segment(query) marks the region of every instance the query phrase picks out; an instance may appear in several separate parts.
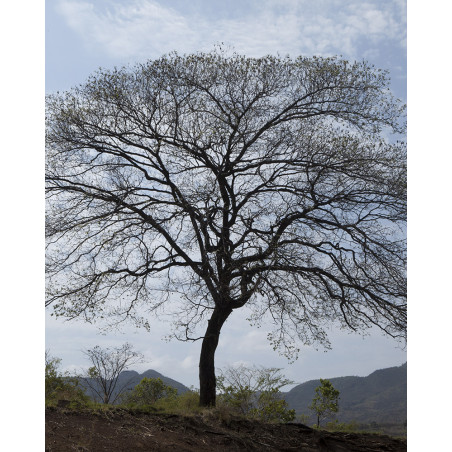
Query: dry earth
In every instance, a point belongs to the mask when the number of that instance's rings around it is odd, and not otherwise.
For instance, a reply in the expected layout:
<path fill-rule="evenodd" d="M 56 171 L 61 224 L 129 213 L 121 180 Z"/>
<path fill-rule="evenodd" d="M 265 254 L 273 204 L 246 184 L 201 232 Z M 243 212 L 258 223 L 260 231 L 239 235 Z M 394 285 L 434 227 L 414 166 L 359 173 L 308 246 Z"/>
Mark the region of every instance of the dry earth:
<path fill-rule="evenodd" d="M 301 424 L 267 424 L 256 421 L 239 419 L 229 417 L 219 421 L 218 415 L 200 415 L 186 416 L 135 412 L 117 409 L 110 411 L 77 411 L 59 408 L 46 408 L 46 452 L 80 451 L 88 452 L 107 451 L 111 452 L 156 451 L 199 452 L 204 451 L 214 452 L 231 451 L 251 451 L 354 452 L 402 452 L 407 450 L 406 440 L 373 434 L 337 433 L 315 430 Z"/>

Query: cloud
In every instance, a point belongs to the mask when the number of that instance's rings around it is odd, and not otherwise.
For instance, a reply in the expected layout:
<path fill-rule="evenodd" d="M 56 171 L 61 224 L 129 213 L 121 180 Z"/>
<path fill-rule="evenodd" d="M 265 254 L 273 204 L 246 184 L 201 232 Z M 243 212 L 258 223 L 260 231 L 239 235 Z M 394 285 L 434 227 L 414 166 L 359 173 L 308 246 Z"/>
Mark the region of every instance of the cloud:
<path fill-rule="evenodd" d="M 404 45 L 405 35 L 404 0 L 362 2 L 361 0 L 326 0 L 314 2 L 303 0 L 267 0 L 259 3 L 246 1 L 230 14 L 214 14 L 210 11 L 193 8 L 183 12 L 155 0 L 132 0 L 128 2 L 110 2 L 103 8 L 96 4 L 80 0 L 61 0 L 57 9 L 70 27 L 81 36 L 93 51 L 102 51 L 115 58 L 131 58 L 156 57 L 175 49 L 181 53 L 212 49 L 214 43 L 223 42 L 232 46 L 239 52 L 254 56 L 279 52 L 283 54 L 334 54 L 339 53 L 353 58 L 363 38 L 375 43 L 389 39 Z"/>
<path fill-rule="evenodd" d="M 198 357 L 196 357 L 193 355 L 189 355 L 182 361 L 181 366 L 183 370 L 191 369 L 195 368 L 198 362 Z"/>
<path fill-rule="evenodd" d="M 144 53 L 155 53 L 157 49 L 169 48 L 171 42 L 183 40 L 189 46 L 193 39 L 193 32 L 186 19 L 171 9 L 164 7 L 153 1 L 139 0 L 127 4 L 113 3 L 111 9 L 102 12 L 90 3 L 74 1 L 62 1 L 59 5 L 59 10 L 71 28 L 82 36 L 88 45 L 100 48 L 113 57 L 126 57 L 132 55 L 138 56 Z"/>

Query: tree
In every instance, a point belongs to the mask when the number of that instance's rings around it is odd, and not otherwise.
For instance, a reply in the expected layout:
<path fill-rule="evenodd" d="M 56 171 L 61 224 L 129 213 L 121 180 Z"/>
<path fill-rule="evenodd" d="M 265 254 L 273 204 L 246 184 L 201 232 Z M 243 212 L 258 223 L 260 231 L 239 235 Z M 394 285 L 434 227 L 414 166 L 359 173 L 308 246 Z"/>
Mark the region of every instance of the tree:
<path fill-rule="evenodd" d="M 177 389 L 167 385 L 159 378 L 148 378 L 144 377 L 140 382 L 131 392 L 124 394 L 124 399 L 125 403 L 129 403 L 140 406 L 147 405 L 154 405 L 159 399 L 174 399 L 177 395 Z"/>
<path fill-rule="evenodd" d="M 120 374 L 133 364 L 141 362 L 143 357 L 140 353 L 134 351 L 132 344 L 126 343 L 120 347 L 103 349 L 99 346 L 96 346 L 83 352 L 87 357 L 92 365 L 87 371 L 82 381 L 90 390 L 93 396 L 99 398 L 104 404 L 115 403 L 133 379 L 133 377 L 122 382 L 119 381 Z"/>
<path fill-rule="evenodd" d="M 325 418 L 334 413 L 338 412 L 339 408 L 338 402 L 339 396 L 339 391 L 335 389 L 330 381 L 326 379 L 320 379 L 321 384 L 315 389 L 316 395 L 313 400 L 309 408 L 315 412 L 317 416 L 317 427 L 321 426 L 320 425 L 320 420 Z"/>
<path fill-rule="evenodd" d="M 218 389 L 221 393 L 221 399 L 225 404 L 238 410 L 242 415 L 259 418 L 264 421 L 280 421 L 287 422 L 295 419 L 295 410 L 288 409 L 288 404 L 282 397 L 280 389 L 285 386 L 294 383 L 281 375 L 281 369 L 275 368 L 266 368 L 248 367 L 244 365 L 234 367 L 230 366 L 220 372 L 217 382 Z"/>
<path fill-rule="evenodd" d="M 199 367 L 201 406 L 215 405 L 216 385 L 214 360 L 221 329 L 233 312 L 248 306 L 252 325 L 269 318 L 275 326 L 268 339 L 287 357 L 297 357 L 297 342 L 330 346 L 324 326 L 332 323 L 360 333 L 375 325 L 394 338 L 406 337 L 406 144 L 384 138 L 405 132 L 404 106 L 390 96 L 388 75 L 363 62 L 352 63 L 338 58 L 252 58 L 218 51 L 182 56 L 174 54 L 130 68 L 101 70 L 73 90 L 48 96 L 46 101 L 47 305 L 53 304 L 55 315 L 94 321 L 101 318 L 112 324 L 129 319 L 149 329 L 149 316 L 170 313 L 176 320 L 175 337 L 184 341 L 202 340 Z"/>

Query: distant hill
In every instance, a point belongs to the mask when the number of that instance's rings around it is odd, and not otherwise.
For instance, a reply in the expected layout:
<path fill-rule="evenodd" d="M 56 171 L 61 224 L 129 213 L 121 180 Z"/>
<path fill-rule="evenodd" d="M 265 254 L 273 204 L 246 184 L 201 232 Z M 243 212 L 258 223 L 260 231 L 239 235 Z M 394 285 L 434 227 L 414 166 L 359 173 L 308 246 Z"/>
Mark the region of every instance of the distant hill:
<path fill-rule="evenodd" d="M 348 422 L 355 421 L 368 424 L 373 423 L 405 423 L 407 418 L 407 363 L 400 366 L 377 370 L 366 377 L 348 376 L 329 379 L 335 388 L 340 391 L 339 408 L 336 418 L 341 422 Z M 320 380 L 311 380 L 295 387 L 283 395 L 291 408 L 295 409 L 297 414 L 311 415 L 312 411 L 308 408 L 315 394 L 315 388 L 320 385 Z M 316 422 L 313 415 L 309 422 Z"/>
<path fill-rule="evenodd" d="M 170 378 L 165 376 L 154 370 L 149 369 L 141 374 L 135 371 L 131 370 L 121 372 L 118 378 L 117 389 L 125 387 L 124 393 L 128 391 L 133 389 L 143 378 L 159 378 L 167 385 L 177 389 L 179 395 L 190 390 L 181 383 L 174 380 Z M 92 393 L 84 381 L 81 378 L 80 385 L 85 388 L 87 394 L 96 400 L 101 401 L 96 395 Z M 113 399 L 116 395 L 117 391 L 113 395 Z"/>

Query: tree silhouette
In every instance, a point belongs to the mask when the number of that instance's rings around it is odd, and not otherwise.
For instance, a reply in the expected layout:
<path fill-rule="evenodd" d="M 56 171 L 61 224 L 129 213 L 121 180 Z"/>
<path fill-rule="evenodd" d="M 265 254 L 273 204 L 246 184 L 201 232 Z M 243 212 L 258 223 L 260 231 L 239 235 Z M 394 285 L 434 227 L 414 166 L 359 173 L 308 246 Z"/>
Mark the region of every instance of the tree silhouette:
<path fill-rule="evenodd" d="M 248 57 L 217 51 L 181 56 L 175 53 L 129 68 L 101 70 L 73 90 L 48 96 L 46 115 L 47 250 L 48 304 L 53 304 L 55 314 L 71 318 L 82 317 L 89 321 L 102 317 L 113 323 L 128 319 L 149 328 L 148 317 L 164 308 L 174 313 L 178 328 L 174 334 L 181 340 L 202 340 L 200 360 L 200 404 L 215 405 L 215 354 L 221 329 L 232 312 L 246 305 L 252 310 L 251 322 L 258 323 L 267 315 L 276 326 L 269 339 L 284 355 L 295 356 L 297 341 L 330 345 L 323 326 L 334 322 L 357 332 L 376 325 L 394 338 L 406 335 L 405 223 L 406 219 L 406 145 L 384 137 L 404 131 L 403 106 L 390 96 L 388 75 L 364 62 L 351 63 L 337 58 Z"/>

